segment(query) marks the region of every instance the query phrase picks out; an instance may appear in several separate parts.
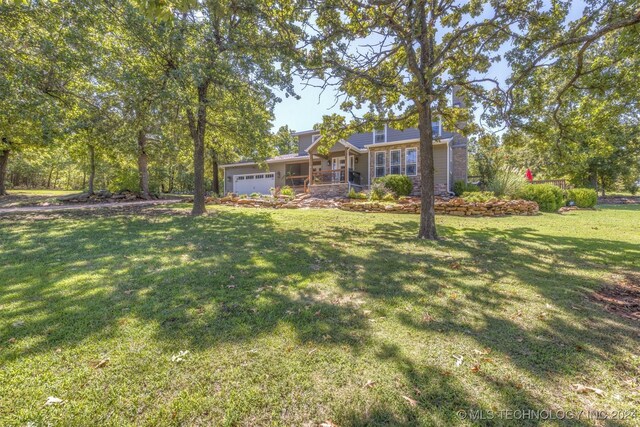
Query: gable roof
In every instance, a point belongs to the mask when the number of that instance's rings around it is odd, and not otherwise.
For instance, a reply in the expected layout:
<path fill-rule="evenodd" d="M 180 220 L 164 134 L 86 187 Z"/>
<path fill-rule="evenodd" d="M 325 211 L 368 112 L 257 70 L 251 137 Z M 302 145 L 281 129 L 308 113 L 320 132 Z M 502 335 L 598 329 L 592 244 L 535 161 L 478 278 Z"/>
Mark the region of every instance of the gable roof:
<path fill-rule="evenodd" d="M 366 148 L 362 147 L 358 147 L 348 141 L 344 140 L 345 139 L 341 139 L 336 143 L 339 143 L 345 147 L 345 148 L 349 148 L 354 150 L 359 153 L 363 153 L 366 152 Z M 320 137 L 308 147 L 305 151 L 308 152 L 318 144 L 321 139 L 321 137 Z"/>

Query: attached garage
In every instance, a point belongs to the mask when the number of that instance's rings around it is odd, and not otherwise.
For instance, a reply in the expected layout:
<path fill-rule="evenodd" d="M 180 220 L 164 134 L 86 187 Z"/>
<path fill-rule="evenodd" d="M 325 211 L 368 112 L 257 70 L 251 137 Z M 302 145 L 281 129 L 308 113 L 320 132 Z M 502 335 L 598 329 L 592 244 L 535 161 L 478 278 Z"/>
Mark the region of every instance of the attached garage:
<path fill-rule="evenodd" d="M 269 173 L 245 174 L 239 175 L 233 175 L 233 192 L 237 194 L 250 194 L 252 193 L 269 194 L 271 188 L 275 187 L 275 173 Z"/>

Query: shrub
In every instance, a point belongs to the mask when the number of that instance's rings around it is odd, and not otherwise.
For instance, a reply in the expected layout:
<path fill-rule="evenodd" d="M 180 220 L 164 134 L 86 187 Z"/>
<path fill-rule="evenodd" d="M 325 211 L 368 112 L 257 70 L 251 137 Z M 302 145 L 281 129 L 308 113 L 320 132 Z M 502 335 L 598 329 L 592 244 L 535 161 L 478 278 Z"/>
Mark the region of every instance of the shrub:
<path fill-rule="evenodd" d="M 522 199 L 537 202 L 541 211 L 550 212 L 554 212 L 564 205 L 564 200 L 563 191 L 557 186 L 550 184 L 527 184 L 521 188 L 521 189 L 516 196 Z"/>
<path fill-rule="evenodd" d="M 348 194 L 348 197 L 351 199 L 366 199 L 367 197 L 367 195 L 365 193 L 361 192 L 356 192 L 354 188 L 351 188 Z"/>
<path fill-rule="evenodd" d="M 280 195 L 291 197 L 295 197 L 295 193 L 293 189 L 289 186 L 284 186 L 280 188 Z"/>
<path fill-rule="evenodd" d="M 240 194 L 238 197 L 238 198 L 243 199 L 244 199 L 248 198 L 247 194 Z"/>
<path fill-rule="evenodd" d="M 484 203 L 489 201 L 498 199 L 493 192 L 487 191 L 474 191 L 476 192 L 465 193 L 462 197 L 466 202 L 475 203 Z"/>
<path fill-rule="evenodd" d="M 387 175 L 378 179 L 374 182 L 379 182 L 383 184 L 386 189 L 393 192 L 397 196 L 408 196 L 411 192 L 413 188 L 413 184 L 410 178 L 404 175 Z"/>
<path fill-rule="evenodd" d="M 456 196 L 461 196 L 466 193 L 475 192 L 477 192 L 481 190 L 477 186 L 473 184 L 467 183 L 464 181 L 460 180 L 455 182 L 453 187 L 453 191 Z"/>
<path fill-rule="evenodd" d="M 261 196 L 261 194 L 256 192 L 252 192 L 254 193 L 251 193 L 249 197 L 252 198 L 260 198 Z"/>
<path fill-rule="evenodd" d="M 396 198 L 393 193 L 389 192 L 383 196 L 382 201 L 388 202 L 392 202 L 396 201 Z"/>
<path fill-rule="evenodd" d="M 594 189 L 586 188 L 576 188 L 568 191 L 567 200 L 574 203 L 577 207 L 584 208 L 591 208 L 595 206 L 597 202 L 597 194 Z"/>
<path fill-rule="evenodd" d="M 371 185 L 370 189 L 369 198 L 371 200 L 382 200 L 388 191 L 384 184 L 385 183 L 379 182 L 381 181 L 376 181 Z"/>
<path fill-rule="evenodd" d="M 487 190 L 491 191 L 497 196 L 504 196 L 515 197 L 527 182 L 526 181 L 524 172 L 522 170 L 515 168 L 507 168 L 503 169 L 497 170 L 487 184 Z"/>

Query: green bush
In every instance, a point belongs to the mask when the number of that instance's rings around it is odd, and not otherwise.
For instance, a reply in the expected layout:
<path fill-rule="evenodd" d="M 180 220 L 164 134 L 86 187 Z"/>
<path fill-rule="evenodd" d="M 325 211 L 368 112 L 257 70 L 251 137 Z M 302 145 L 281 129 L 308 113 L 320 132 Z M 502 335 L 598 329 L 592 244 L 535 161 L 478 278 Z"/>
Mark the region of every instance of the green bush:
<path fill-rule="evenodd" d="M 527 184 L 521 188 L 521 190 L 517 193 L 517 197 L 525 200 L 534 201 L 538 204 L 541 211 L 550 212 L 554 212 L 564 205 L 564 198 L 563 191 L 557 186 L 550 184 Z"/>
<path fill-rule="evenodd" d="M 366 199 L 367 197 L 367 195 L 365 193 L 361 192 L 356 192 L 354 188 L 351 188 L 348 194 L 348 197 L 351 199 Z"/>
<path fill-rule="evenodd" d="M 387 193 L 388 191 L 384 184 L 384 183 L 378 181 L 374 181 L 370 188 L 369 199 L 374 201 L 377 200 L 382 200 Z"/>
<path fill-rule="evenodd" d="M 254 193 L 251 193 L 249 197 L 252 198 L 260 198 L 261 196 L 261 194 L 256 192 L 252 192 Z"/>
<path fill-rule="evenodd" d="M 455 182 L 454 181 L 453 191 L 456 196 L 461 196 L 466 193 L 477 192 L 481 190 L 477 186 L 473 184 L 467 183 L 464 181 L 460 180 Z"/>
<path fill-rule="evenodd" d="M 584 208 L 591 208 L 595 206 L 597 202 L 597 194 L 594 189 L 586 188 L 576 188 L 568 191 L 567 200 L 574 203 L 577 207 Z"/>
<path fill-rule="evenodd" d="M 292 197 L 296 196 L 295 195 L 295 191 L 289 186 L 282 186 L 280 190 L 280 195 Z"/>
<path fill-rule="evenodd" d="M 408 196 L 411 192 L 413 188 L 413 184 L 410 178 L 404 175 L 386 175 L 386 176 L 376 179 L 375 182 L 380 182 L 385 186 L 387 190 L 391 191 L 397 196 Z"/>
<path fill-rule="evenodd" d="M 498 199 L 493 192 L 487 191 L 477 191 L 463 194 L 462 198 L 467 202 L 474 203 L 484 203 L 489 201 Z"/>
<path fill-rule="evenodd" d="M 524 172 L 522 170 L 515 168 L 498 169 L 487 184 L 487 190 L 491 191 L 497 196 L 504 196 L 515 197 L 519 192 L 527 183 Z"/>
<path fill-rule="evenodd" d="M 382 201 L 389 202 L 395 202 L 396 200 L 396 198 L 393 193 L 389 192 L 383 196 Z"/>

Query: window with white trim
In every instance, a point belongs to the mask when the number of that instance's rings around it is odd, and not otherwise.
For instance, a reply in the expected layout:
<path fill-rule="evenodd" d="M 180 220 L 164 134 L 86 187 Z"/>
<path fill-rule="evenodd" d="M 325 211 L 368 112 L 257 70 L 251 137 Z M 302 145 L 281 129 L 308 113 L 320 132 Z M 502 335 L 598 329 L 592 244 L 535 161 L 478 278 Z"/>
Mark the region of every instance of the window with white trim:
<path fill-rule="evenodd" d="M 321 136 L 320 134 L 313 134 L 311 138 L 312 140 L 312 144 L 316 142 Z"/>
<path fill-rule="evenodd" d="M 375 168 L 374 172 L 376 178 L 385 176 L 386 172 L 386 152 L 382 151 L 377 151 L 379 152 L 375 152 Z"/>
<path fill-rule="evenodd" d="M 440 136 L 441 134 L 441 123 L 439 120 L 437 121 L 432 122 L 432 130 L 433 136 Z"/>
<path fill-rule="evenodd" d="M 407 148 L 405 151 L 405 174 L 408 176 L 413 176 L 417 175 L 417 148 Z"/>
<path fill-rule="evenodd" d="M 387 142 L 386 128 L 386 124 L 383 128 L 379 129 L 375 129 L 373 132 L 373 143 L 383 143 Z"/>
<path fill-rule="evenodd" d="M 398 175 L 401 174 L 401 149 L 392 149 L 394 150 L 390 150 L 390 162 L 389 173 Z"/>

